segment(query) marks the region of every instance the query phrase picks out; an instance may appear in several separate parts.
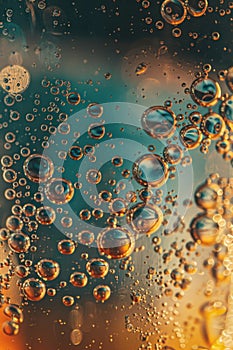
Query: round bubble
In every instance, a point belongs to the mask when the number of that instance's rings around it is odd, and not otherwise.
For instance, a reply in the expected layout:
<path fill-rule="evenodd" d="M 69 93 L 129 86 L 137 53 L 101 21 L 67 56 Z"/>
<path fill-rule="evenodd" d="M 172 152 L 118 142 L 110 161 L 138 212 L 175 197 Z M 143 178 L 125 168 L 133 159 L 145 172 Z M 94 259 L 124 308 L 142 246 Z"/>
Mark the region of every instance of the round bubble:
<path fill-rule="evenodd" d="M 22 287 L 24 294 L 27 298 L 28 300 L 33 301 L 39 301 L 43 299 L 46 293 L 46 287 L 44 283 L 38 279 L 32 278 L 28 278 L 30 279 L 25 280 Z"/>
<path fill-rule="evenodd" d="M 233 95 L 229 97 L 223 102 L 222 103 L 220 107 L 220 112 L 224 119 L 227 124 L 232 131 L 233 131 Z"/>
<path fill-rule="evenodd" d="M 27 177 L 32 181 L 37 183 L 40 182 L 45 182 L 51 178 L 53 174 L 54 170 L 54 166 L 52 161 L 47 157 L 42 155 L 36 154 L 31 154 L 26 160 L 23 166 L 24 172 Z"/>
<path fill-rule="evenodd" d="M 199 105 L 205 107 L 209 107 L 215 105 L 218 101 L 218 100 L 221 96 L 221 90 L 220 86 L 217 82 L 212 79 L 203 77 L 200 77 L 193 81 L 192 85 L 191 83 L 190 91 L 192 99 Z"/>
<path fill-rule="evenodd" d="M 201 214 L 192 220 L 190 227 L 191 229 L 191 234 L 195 242 L 196 242 L 203 245 L 211 245 L 216 243 L 216 240 L 219 234 L 219 227 L 218 223 L 213 221 L 212 217 L 208 216 L 205 214 Z"/>
<path fill-rule="evenodd" d="M 144 112 L 142 116 L 141 123 L 143 128 L 147 134 L 154 138 L 167 138 L 171 136 L 174 132 L 175 131 L 176 117 L 174 113 L 170 110 L 164 107 L 158 106 L 153 106 L 155 107 L 151 107 Z"/>
<path fill-rule="evenodd" d="M 51 202 L 55 204 L 64 204 L 69 202 L 73 197 L 74 193 L 74 189 L 71 182 L 68 180 L 61 178 L 54 178 L 49 181 L 45 188 L 45 192 L 47 199 Z"/>
<path fill-rule="evenodd" d="M 97 238 L 98 250 L 101 255 L 106 255 L 110 259 L 120 259 L 124 258 L 128 256 L 133 252 L 135 241 L 134 237 L 131 232 L 124 228 L 112 228 L 106 229 L 99 234 Z"/>
<path fill-rule="evenodd" d="M 36 271 L 39 277 L 46 281 L 50 281 L 56 279 L 58 276 L 60 272 L 60 268 L 59 264 L 55 261 L 51 259 L 42 259 L 37 263 L 36 267 Z"/>
<path fill-rule="evenodd" d="M 13 252 L 20 253 L 27 252 L 30 246 L 30 237 L 25 234 L 21 232 L 17 233 L 12 234 L 8 240 L 8 245 Z"/>
<path fill-rule="evenodd" d="M 109 299 L 111 294 L 111 290 L 109 286 L 105 285 L 99 285 L 95 287 L 93 291 L 93 295 L 96 300 L 102 302 L 104 302 Z"/>
<path fill-rule="evenodd" d="M 94 278 L 101 278 L 105 277 L 108 273 L 109 269 L 109 265 L 104 259 L 96 258 L 91 259 L 93 260 L 88 261 L 86 265 L 86 269 L 89 275 Z"/>
<path fill-rule="evenodd" d="M 180 135 L 181 141 L 185 147 L 186 147 L 189 149 L 193 149 L 197 148 L 200 144 L 202 139 L 202 134 L 199 129 L 199 128 L 193 125 L 187 125 L 180 130 Z"/>
<path fill-rule="evenodd" d="M 143 202 L 137 204 L 129 210 L 128 214 L 127 215 L 127 219 L 132 228 L 136 233 L 149 235 L 157 231 L 160 227 L 162 223 L 163 219 L 163 214 L 160 208 L 154 205 L 146 204 Z"/>
<path fill-rule="evenodd" d="M 170 24 L 175 25 L 177 25 L 181 23 L 185 20 L 187 14 L 187 10 L 185 4 L 180 0 L 166 0 L 162 3 L 161 8 L 161 14 L 164 19 Z"/>
<path fill-rule="evenodd" d="M 216 113 L 212 112 L 203 116 L 201 124 L 201 129 L 204 135 L 210 138 L 211 139 L 216 139 L 224 133 L 225 129 L 225 123 L 222 117 Z"/>
<path fill-rule="evenodd" d="M 134 177 L 138 183 L 144 186 L 160 187 L 161 186 L 166 182 L 169 174 L 168 169 L 168 167 L 165 161 L 159 156 L 155 154 L 145 154 L 136 161 L 133 166 L 133 173 Z"/>

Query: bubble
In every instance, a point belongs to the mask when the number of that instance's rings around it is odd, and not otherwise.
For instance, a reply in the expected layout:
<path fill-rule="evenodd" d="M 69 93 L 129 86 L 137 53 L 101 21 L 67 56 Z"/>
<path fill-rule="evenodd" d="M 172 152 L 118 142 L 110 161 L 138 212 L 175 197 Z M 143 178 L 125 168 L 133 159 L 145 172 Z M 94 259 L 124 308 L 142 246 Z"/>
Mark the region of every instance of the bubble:
<path fill-rule="evenodd" d="M 209 113 L 203 116 L 201 124 L 201 129 L 204 135 L 211 139 L 215 139 L 222 135 L 224 133 L 225 129 L 225 123 L 221 116 L 216 113 L 212 112 Z"/>
<path fill-rule="evenodd" d="M 62 298 L 62 302 L 65 306 L 69 307 L 73 305 L 74 303 L 74 298 L 71 296 L 65 296 Z"/>
<path fill-rule="evenodd" d="M 72 105 L 78 105 L 80 103 L 81 99 L 80 95 L 76 92 L 70 92 L 67 96 L 67 102 Z"/>
<path fill-rule="evenodd" d="M 200 112 L 194 111 L 196 112 L 192 112 L 189 116 L 189 120 L 192 124 L 197 125 L 201 123 L 202 118 L 202 114 Z"/>
<path fill-rule="evenodd" d="M 17 231 L 22 229 L 23 227 L 23 222 L 19 217 L 12 215 L 13 216 L 9 216 L 6 221 L 6 226 L 9 230 L 13 231 Z"/>
<path fill-rule="evenodd" d="M 20 278 L 25 278 L 29 273 L 28 268 L 24 265 L 17 265 L 15 268 L 14 273 L 15 271 L 16 276 L 18 276 Z"/>
<path fill-rule="evenodd" d="M 45 188 L 45 192 L 47 199 L 51 202 L 55 204 L 64 204 L 69 202 L 73 197 L 74 193 L 74 189 L 71 182 L 68 180 L 61 178 L 54 178 L 49 181 Z"/>
<path fill-rule="evenodd" d="M 86 275 L 84 274 L 86 273 L 78 272 L 73 272 L 75 273 L 71 274 L 70 279 L 70 283 L 75 287 L 82 288 L 86 286 L 88 282 L 88 279 Z"/>
<path fill-rule="evenodd" d="M 205 183 L 197 188 L 195 192 L 195 199 L 196 203 L 200 208 L 205 209 L 212 209 L 216 208 L 219 203 L 220 196 L 222 191 L 221 191 L 220 187 L 216 184 L 209 183 Z"/>
<path fill-rule="evenodd" d="M 148 64 L 147 64 L 144 62 L 141 63 L 136 67 L 135 72 L 137 76 L 144 74 L 147 70 L 148 68 Z"/>
<path fill-rule="evenodd" d="M 172 35 L 176 38 L 180 37 L 182 34 L 182 32 L 180 28 L 173 28 L 172 31 Z"/>
<path fill-rule="evenodd" d="M 47 295 L 51 297 L 52 297 L 56 295 L 56 289 L 52 288 L 48 288 L 47 291 Z"/>
<path fill-rule="evenodd" d="M 39 301 L 43 299 L 46 293 L 46 287 L 44 283 L 38 279 L 32 278 L 28 278 L 30 279 L 25 280 L 22 287 L 24 294 L 27 298 L 28 300 L 33 301 Z"/>
<path fill-rule="evenodd" d="M 43 155 L 35 154 L 31 154 L 26 160 L 23 166 L 24 172 L 27 177 L 32 181 L 37 183 L 40 182 L 45 182 L 51 178 L 53 174 L 54 170 L 54 166 L 52 161 L 47 157 Z"/>
<path fill-rule="evenodd" d="M 102 179 L 102 175 L 100 171 L 96 169 L 91 169 L 87 171 L 86 177 L 87 181 L 92 184 L 96 184 L 100 183 L 101 179 Z"/>
<path fill-rule="evenodd" d="M 60 272 L 60 268 L 59 264 L 55 261 L 51 259 L 42 259 L 37 263 L 36 267 L 36 271 L 39 277 L 46 281 L 50 281 L 56 279 L 58 276 Z"/>
<path fill-rule="evenodd" d="M 81 244 L 86 245 L 91 245 L 93 242 L 95 238 L 94 233 L 88 230 L 84 230 L 78 233 L 78 239 Z"/>
<path fill-rule="evenodd" d="M 109 269 L 109 264 L 103 259 L 98 258 L 94 258 L 89 261 L 88 261 L 86 265 L 86 269 L 89 275 L 94 278 L 101 278 L 105 277 L 108 273 Z"/>
<path fill-rule="evenodd" d="M 188 5 L 188 11 L 192 16 L 197 17 L 203 16 L 206 11 L 208 7 L 208 1 L 206 0 L 189 0 Z"/>
<path fill-rule="evenodd" d="M 23 208 L 23 213 L 26 217 L 30 217 L 35 215 L 36 209 L 36 207 L 32 204 L 28 203 L 24 205 Z"/>
<path fill-rule="evenodd" d="M 219 83 L 209 78 L 200 77 L 193 81 L 190 88 L 191 96 L 194 101 L 199 105 L 205 107 L 209 107 L 215 105 L 220 97 L 221 97 L 221 89 Z"/>
<path fill-rule="evenodd" d="M 227 86 L 232 93 L 233 93 L 233 66 L 229 68 L 228 68 L 225 80 L 227 85 Z"/>
<path fill-rule="evenodd" d="M 87 108 L 87 112 L 91 117 L 96 118 L 100 118 L 102 116 L 103 112 L 103 106 L 97 103 L 92 103 L 90 104 L 89 104 Z"/>
<path fill-rule="evenodd" d="M 45 225 L 50 225 L 55 221 L 56 217 L 55 211 L 50 207 L 46 206 L 40 208 L 38 208 L 36 212 L 36 219 L 40 224 Z"/>
<path fill-rule="evenodd" d="M 0 239 L 1 241 L 5 241 L 9 239 L 8 238 L 10 237 L 10 232 L 9 230 L 5 228 L 1 228 L 0 231 Z"/>
<path fill-rule="evenodd" d="M 147 134 L 154 138 L 167 138 L 171 136 L 174 132 L 175 131 L 176 117 L 174 113 L 170 110 L 164 107 L 158 106 L 153 106 L 155 107 L 151 107 L 144 112 L 142 116 L 141 123 L 144 130 Z"/>
<path fill-rule="evenodd" d="M 194 241 L 200 244 L 205 245 L 211 245 L 216 243 L 216 240 L 219 234 L 219 227 L 218 223 L 213 221 L 213 219 L 205 214 L 201 214 L 192 220 L 190 227 L 191 227 L 191 234 Z"/>
<path fill-rule="evenodd" d="M 172 270 L 170 276 L 171 274 L 171 278 L 175 281 L 181 281 L 183 279 L 184 275 L 184 271 L 179 268 L 176 268 Z"/>
<path fill-rule="evenodd" d="M 189 149 L 193 149 L 197 148 L 200 144 L 202 139 L 202 135 L 199 129 L 195 126 L 191 125 L 187 125 L 180 130 L 180 135 L 183 145 Z"/>
<path fill-rule="evenodd" d="M 176 25 L 177 25 L 181 23 L 185 20 L 187 14 L 187 10 L 185 4 L 180 0 L 166 0 L 162 3 L 161 8 L 161 14 L 165 21 L 166 20 L 169 24 Z"/>
<path fill-rule="evenodd" d="M 30 246 L 30 237 L 25 234 L 21 232 L 17 233 L 13 233 L 8 240 L 8 245 L 12 251 L 16 252 L 17 253 L 27 252 Z"/>
<path fill-rule="evenodd" d="M 4 308 L 4 314 L 8 317 L 12 318 L 15 322 L 20 323 L 24 322 L 23 321 L 23 313 L 19 306 L 12 304 L 8 305 Z"/>
<path fill-rule="evenodd" d="M 88 135 L 92 138 L 98 140 L 103 138 L 105 134 L 105 127 L 103 125 L 97 124 L 91 124 L 88 129 Z"/>
<path fill-rule="evenodd" d="M 57 129 L 60 134 L 66 135 L 70 133 L 70 125 L 67 123 L 63 122 L 60 124 L 59 125 Z"/>
<path fill-rule="evenodd" d="M 59 252 L 64 255 L 70 255 L 74 253 L 76 248 L 75 244 L 72 240 L 68 239 L 66 239 L 59 241 L 59 242 L 57 246 Z"/>
<path fill-rule="evenodd" d="M 93 293 L 94 298 L 98 301 L 104 302 L 109 299 L 111 294 L 111 290 L 109 286 L 105 285 L 99 285 L 94 288 Z"/>
<path fill-rule="evenodd" d="M 134 236 L 127 229 L 123 228 L 117 228 L 119 227 L 115 228 L 106 229 L 99 234 L 97 238 L 98 249 L 100 254 L 105 255 L 110 259 L 120 259 L 124 258 L 128 256 L 133 252 L 135 240 L 134 241 Z"/>
<path fill-rule="evenodd" d="M 75 346 L 80 344 L 82 342 L 83 336 L 82 331 L 79 329 L 73 329 L 70 334 L 70 339 L 73 345 L 75 345 Z"/>
<path fill-rule="evenodd" d="M 164 160 L 159 156 L 154 154 L 146 154 L 141 157 L 134 163 L 133 168 L 133 173 L 134 177 L 138 183 L 144 186 L 160 187 L 161 186 L 166 182 L 169 174 L 168 169 L 168 167 Z"/>
<path fill-rule="evenodd" d="M 80 160 L 82 158 L 83 154 L 82 148 L 79 146 L 72 146 L 69 150 L 68 155 L 69 153 L 70 158 L 74 160 Z"/>
<path fill-rule="evenodd" d="M 12 166 L 13 164 L 13 160 L 11 156 L 6 155 L 1 158 L 1 162 L 2 166 L 7 168 Z"/>
<path fill-rule="evenodd" d="M 30 81 L 30 75 L 28 71 L 23 67 L 18 65 L 11 65 L 3 68 L 0 72 L 0 84 L 3 89 L 7 92 L 11 94 L 16 94 L 20 93 L 24 91 L 28 88 Z"/>
<path fill-rule="evenodd" d="M 160 227 L 162 223 L 163 219 L 163 214 L 159 207 L 142 202 L 137 204 L 128 211 L 127 218 L 128 222 L 136 233 L 149 235 L 157 231 Z"/>
<path fill-rule="evenodd" d="M 111 162 L 114 166 L 119 167 L 123 165 L 123 158 L 121 157 L 116 156 L 112 158 Z"/>
<path fill-rule="evenodd" d="M 7 321 L 3 323 L 2 327 L 4 334 L 8 335 L 9 336 L 13 336 L 18 334 L 19 332 L 19 326 L 17 322 L 13 321 Z"/>
<path fill-rule="evenodd" d="M 175 165 L 179 164 L 183 156 L 183 152 L 181 148 L 177 145 L 175 144 L 170 144 L 164 149 L 163 154 L 165 161 L 171 164 Z"/>
<path fill-rule="evenodd" d="M 125 200 L 122 198 L 116 198 L 112 200 L 109 206 L 109 208 L 110 212 L 117 216 L 124 216 L 126 212 L 127 208 L 127 206 Z"/>
<path fill-rule="evenodd" d="M 225 121 L 231 130 L 233 131 L 233 95 L 229 97 L 221 104 L 220 109 L 221 114 L 223 117 Z"/>
<path fill-rule="evenodd" d="M 99 193 L 99 197 L 104 201 L 106 202 L 110 202 L 112 198 L 112 194 L 108 191 L 106 190 L 104 190 Z"/>

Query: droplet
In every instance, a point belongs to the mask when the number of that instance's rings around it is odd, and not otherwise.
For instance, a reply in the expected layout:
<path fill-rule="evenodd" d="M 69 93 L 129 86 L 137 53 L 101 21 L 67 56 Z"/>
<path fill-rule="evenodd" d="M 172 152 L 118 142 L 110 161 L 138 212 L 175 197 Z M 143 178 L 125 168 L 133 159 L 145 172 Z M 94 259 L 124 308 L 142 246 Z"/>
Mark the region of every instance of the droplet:
<path fill-rule="evenodd" d="M 148 64 L 147 64 L 144 62 L 141 63 L 136 67 L 135 72 L 137 76 L 144 74 L 147 70 L 148 68 Z"/>
<path fill-rule="evenodd" d="M 101 278 L 105 277 L 108 273 L 109 269 L 109 265 L 105 260 L 98 258 L 93 258 L 92 260 L 88 261 L 86 265 L 86 269 L 89 275 L 94 278 Z"/>
<path fill-rule="evenodd" d="M 45 193 L 49 201 L 55 204 L 64 204 L 69 202 L 73 197 L 74 193 L 74 189 L 71 182 L 68 180 L 61 178 L 54 178 L 49 181 L 45 188 Z"/>
<path fill-rule="evenodd" d="M 127 219 L 132 228 L 135 232 L 136 233 L 149 235 L 157 231 L 160 227 L 162 223 L 163 219 L 163 214 L 159 207 L 150 204 L 146 204 L 143 202 L 144 203 L 139 203 L 130 209 L 127 215 Z"/>
<path fill-rule="evenodd" d="M 192 99 L 199 105 L 201 106 L 208 107 L 212 106 L 216 104 L 221 95 L 221 89 L 219 83 L 209 78 L 200 77 L 193 81 L 193 82 L 190 88 L 191 94 Z"/>
<path fill-rule="evenodd" d="M 25 280 L 22 287 L 24 293 L 27 298 L 28 299 L 32 301 L 39 301 L 43 299 L 46 293 L 46 288 L 45 284 L 41 281 L 37 279 L 33 278 L 28 278 L 30 279 Z"/>
<path fill-rule="evenodd" d="M 51 259 L 42 259 L 37 263 L 36 267 L 36 271 L 39 277 L 46 281 L 50 281 L 56 279 L 58 276 L 60 272 L 60 268 L 59 264 L 55 261 Z"/>
<path fill-rule="evenodd" d="M 94 288 L 93 293 L 94 298 L 98 301 L 104 302 L 109 299 L 109 298 L 111 294 L 111 290 L 109 286 L 105 285 L 99 285 Z"/>
<path fill-rule="evenodd" d="M 30 237 L 25 234 L 21 232 L 16 233 L 12 234 L 8 240 L 8 245 L 12 251 L 16 252 L 17 253 L 27 252 L 30 246 Z"/>
<path fill-rule="evenodd" d="M 105 255 L 110 259 L 121 259 L 126 257 L 130 255 L 132 252 L 134 248 L 134 237 L 129 231 L 124 228 L 111 228 L 103 231 L 99 234 L 97 238 L 98 248 L 100 254 Z"/>
<path fill-rule="evenodd" d="M 175 130 L 176 118 L 174 113 L 170 110 L 164 107 L 158 106 L 153 106 L 155 107 L 151 107 L 144 112 L 142 116 L 141 123 L 144 130 L 147 134 L 154 138 L 167 138 L 171 136 L 174 132 Z"/>
<path fill-rule="evenodd" d="M 26 160 L 23 166 L 24 172 L 25 174 L 31 181 L 36 182 L 45 182 L 51 178 L 53 174 L 54 170 L 53 162 L 47 157 L 37 154 L 31 154 Z"/>
<path fill-rule="evenodd" d="M 127 206 L 125 200 L 122 198 L 116 198 L 112 200 L 109 206 L 109 209 L 111 213 L 117 216 L 124 216 L 126 212 L 127 208 Z"/>
<path fill-rule="evenodd" d="M 159 156 L 154 154 L 147 154 L 145 155 L 144 155 L 135 162 L 133 166 L 133 174 L 137 182 L 142 185 L 145 186 L 159 187 L 163 185 L 167 180 L 169 174 L 168 169 L 168 167 L 164 160 Z"/>
<path fill-rule="evenodd" d="M 86 286 L 88 282 L 88 278 L 87 277 L 84 273 L 80 272 L 73 272 L 75 273 L 71 274 L 70 279 L 70 283 L 75 287 L 82 288 Z"/>
<path fill-rule="evenodd" d="M 219 227 L 218 223 L 213 221 L 213 219 L 205 214 L 201 214 L 192 220 L 190 227 L 191 227 L 191 234 L 195 242 L 205 245 L 211 245 L 216 243 L 216 240 L 219 234 Z"/>

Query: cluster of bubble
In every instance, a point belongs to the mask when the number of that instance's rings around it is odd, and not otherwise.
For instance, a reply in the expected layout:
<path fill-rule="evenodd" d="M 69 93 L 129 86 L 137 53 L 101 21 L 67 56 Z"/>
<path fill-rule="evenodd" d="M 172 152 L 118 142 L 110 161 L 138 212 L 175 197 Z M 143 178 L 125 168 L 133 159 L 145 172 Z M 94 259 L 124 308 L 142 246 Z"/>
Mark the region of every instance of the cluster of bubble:
<path fill-rule="evenodd" d="M 24 322 L 23 321 L 23 313 L 21 308 L 17 305 L 13 304 L 8 304 L 4 309 L 4 315 L 11 319 L 10 321 L 5 321 L 2 326 L 3 331 L 5 334 L 10 336 L 18 334 L 19 330 L 20 323 Z"/>
<path fill-rule="evenodd" d="M 225 323 L 225 327 L 219 339 L 212 345 L 211 349 L 232 349 L 233 330 L 232 329 L 233 310 L 232 293 L 232 273 L 233 269 L 232 254 L 233 231 L 232 220 L 232 213 L 233 183 L 233 178 L 222 178 L 217 174 L 212 174 L 206 181 L 206 182 L 197 188 L 195 195 L 196 204 L 202 209 L 204 210 L 204 214 L 200 214 L 191 222 L 191 234 L 195 241 L 204 245 L 211 245 L 218 242 L 214 249 L 215 254 L 218 258 L 221 272 L 216 272 L 216 267 L 213 267 L 213 274 L 221 281 L 228 277 L 231 277 L 230 288 L 230 294 L 228 300 L 227 314 Z M 218 315 L 226 312 L 225 307 L 223 310 L 218 311 Z M 220 250 L 222 244 L 226 249 L 222 251 Z M 208 313 L 212 310 L 207 309 Z"/>
<path fill-rule="evenodd" d="M 211 71 L 211 66 L 207 64 L 203 66 L 204 75 L 200 73 L 200 76 L 194 80 L 190 87 L 189 92 L 193 100 L 197 105 L 208 109 L 208 112 L 204 115 L 197 111 L 193 112 L 189 115 L 190 125 L 185 126 L 183 130 L 181 130 L 181 136 L 184 138 L 188 148 L 193 149 L 201 145 L 201 152 L 207 153 L 212 140 L 216 141 L 216 149 L 218 153 L 222 154 L 224 159 L 228 161 L 232 161 L 233 157 L 232 147 L 233 143 L 233 137 L 232 133 L 233 127 L 233 96 L 227 93 L 222 95 L 220 83 L 207 75 Z M 233 90 L 232 81 L 233 77 L 233 68 L 229 66 L 229 69 L 224 71 L 219 71 L 219 76 L 220 80 L 224 81 L 232 94 Z M 186 142 L 186 133 L 187 132 L 188 139 Z"/>

